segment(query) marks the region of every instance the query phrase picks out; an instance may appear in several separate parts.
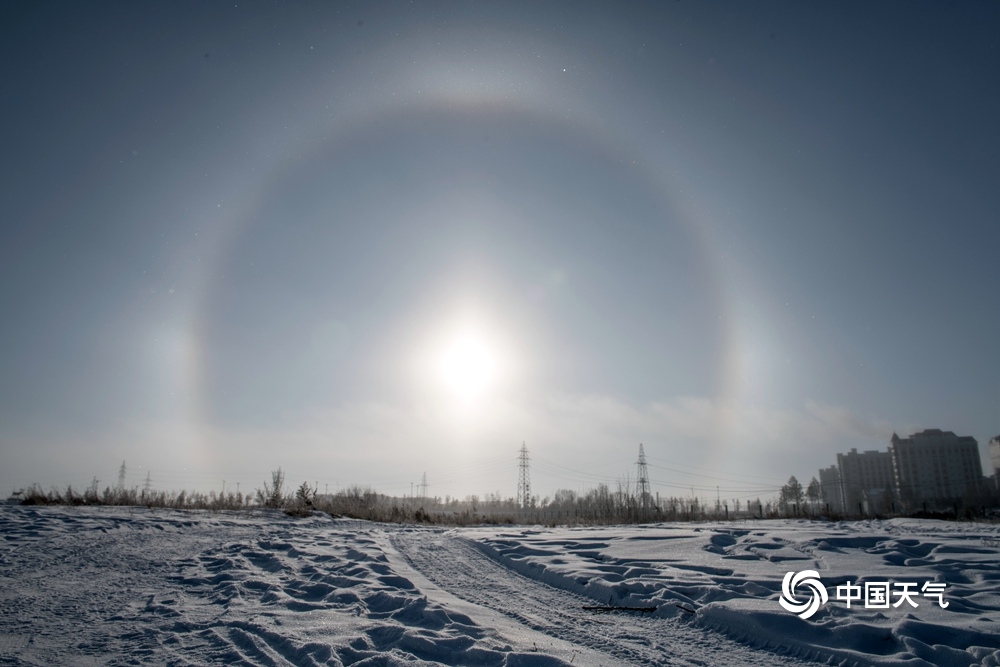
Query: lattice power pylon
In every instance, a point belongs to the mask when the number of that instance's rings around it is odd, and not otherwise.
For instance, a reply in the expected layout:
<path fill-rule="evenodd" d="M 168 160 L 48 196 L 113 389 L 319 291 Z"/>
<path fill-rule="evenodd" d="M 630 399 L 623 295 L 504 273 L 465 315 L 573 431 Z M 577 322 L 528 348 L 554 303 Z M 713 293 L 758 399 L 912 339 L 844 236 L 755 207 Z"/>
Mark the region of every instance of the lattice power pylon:
<path fill-rule="evenodd" d="M 639 444 L 639 454 L 637 462 L 638 473 L 637 484 L 637 494 L 639 501 L 641 510 L 645 513 L 649 511 L 651 503 L 651 497 L 649 479 L 647 464 L 642 443 Z"/>
<path fill-rule="evenodd" d="M 529 455 L 524 441 L 520 450 L 519 459 L 519 476 L 517 496 L 517 502 L 520 507 L 527 509 L 530 505 L 531 494 L 530 489 L 529 464 Z"/>

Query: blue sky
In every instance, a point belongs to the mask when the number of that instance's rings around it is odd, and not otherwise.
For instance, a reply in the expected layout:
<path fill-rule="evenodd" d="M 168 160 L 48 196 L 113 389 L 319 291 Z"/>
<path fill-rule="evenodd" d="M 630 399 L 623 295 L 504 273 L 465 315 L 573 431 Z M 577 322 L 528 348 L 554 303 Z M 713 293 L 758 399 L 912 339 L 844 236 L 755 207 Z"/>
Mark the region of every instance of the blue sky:
<path fill-rule="evenodd" d="M 590 3 L 28 3 L 2 7 L 3 125 L 0 189 L 0 486 L 113 481 L 125 459 L 131 484 L 150 476 L 160 488 L 219 488 L 223 479 L 252 489 L 276 467 L 332 490 L 355 482 L 402 494 L 426 472 L 434 495 L 515 494 L 517 448 L 529 444 L 536 494 L 632 478 L 642 441 L 660 494 L 766 495 L 793 474 L 806 480 L 848 448 L 884 449 L 891 435 L 934 426 L 986 441 L 1000 431 L 1000 302 L 995 258 L 1000 207 L 1000 10 L 994 4 Z"/>

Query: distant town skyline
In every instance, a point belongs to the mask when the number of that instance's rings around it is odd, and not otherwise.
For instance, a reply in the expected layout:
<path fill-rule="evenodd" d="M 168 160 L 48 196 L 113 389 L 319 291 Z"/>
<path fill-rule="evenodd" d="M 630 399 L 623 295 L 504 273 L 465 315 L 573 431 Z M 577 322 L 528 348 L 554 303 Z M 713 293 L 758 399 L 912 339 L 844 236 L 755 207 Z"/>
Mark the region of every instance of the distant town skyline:
<path fill-rule="evenodd" d="M 991 466 L 983 466 L 980 445 L 974 438 L 936 429 L 926 429 L 905 438 L 893 433 L 886 450 L 867 450 L 859 453 L 856 448 L 836 454 L 836 464 L 819 470 L 818 480 L 823 501 L 833 513 L 852 515 L 892 515 L 897 513 L 951 510 L 958 516 L 968 513 L 977 515 L 995 503 L 998 493 L 996 462 Z"/>
<path fill-rule="evenodd" d="M 516 494 L 521 442 L 532 455 L 532 490 L 540 496 L 634 477 L 639 444 L 643 442 L 653 492 L 754 497 L 796 475 L 805 483 L 841 451 L 885 448 L 892 434 L 937 428 L 976 438 L 985 471 L 990 439 L 1000 433 L 1000 303 L 995 255 L 1000 243 L 1000 5 L 592 3 L 99 4 L 13 2 L 0 7 L 0 64 L 7 121 L 0 129 L 0 488 L 112 482 L 125 459 L 131 484 L 207 490 L 226 484 L 258 485 L 280 465 L 292 484 L 363 485 L 404 496 L 426 471 L 430 494 Z"/>

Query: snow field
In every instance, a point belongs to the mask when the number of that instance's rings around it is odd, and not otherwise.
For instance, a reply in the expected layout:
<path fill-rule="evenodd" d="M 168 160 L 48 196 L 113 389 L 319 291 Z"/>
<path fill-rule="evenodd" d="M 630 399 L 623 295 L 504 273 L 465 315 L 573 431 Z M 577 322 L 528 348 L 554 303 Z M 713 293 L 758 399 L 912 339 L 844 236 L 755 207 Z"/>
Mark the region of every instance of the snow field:
<path fill-rule="evenodd" d="M 514 650 L 495 632 L 428 600 L 408 579 L 392 571 L 372 535 L 382 529 L 354 521 L 335 521 L 320 515 L 297 521 L 276 512 L 256 516 L 96 508 L 37 508 L 5 507 L 0 510 L 0 664 L 31 665 L 164 665 L 390 665 L 437 664 L 554 667 L 565 663 L 551 656 Z"/>
<path fill-rule="evenodd" d="M 900 519 L 836 524 L 806 521 L 783 521 L 737 524 L 680 524 L 630 527 L 497 531 L 478 529 L 474 541 L 484 554 L 525 575 L 609 605 L 636 607 L 656 605 L 658 615 L 669 617 L 686 616 L 698 627 L 710 628 L 745 644 L 807 659 L 837 664 L 1000 665 L 1000 555 L 997 526 Z M 862 585 L 868 581 L 945 583 L 945 609 L 933 598 L 915 596 L 916 608 L 906 603 L 887 609 L 867 609 L 857 601 L 849 608 L 837 596 L 837 587 L 849 584 Z M 784 610 L 778 603 L 785 572 L 816 569 L 828 593 L 829 602 L 806 621 Z"/>
<path fill-rule="evenodd" d="M 295 520 L 277 512 L 227 513 L 116 508 L 0 506 L 0 665 L 205 665 L 469 665 L 546 667 L 645 664 L 680 665 L 770 665 L 815 663 L 853 665 L 1000 665 L 1000 533 L 995 526 L 911 520 L 833 524 L 801 521 L 580 528 L 481 527 L 451 530 L 331 519 L 323 514 Z M 837 586 L 874 580 L 945 583 L 947 608 L 924 596 L 914 598 L 918 605 L 877 610 L 836 600 Z M 831 600 L 805 621 L 778 605 L 785 572 L 816 569 Z M 590 606 L 656 607 L 655 613 L 587 611 Z"/>

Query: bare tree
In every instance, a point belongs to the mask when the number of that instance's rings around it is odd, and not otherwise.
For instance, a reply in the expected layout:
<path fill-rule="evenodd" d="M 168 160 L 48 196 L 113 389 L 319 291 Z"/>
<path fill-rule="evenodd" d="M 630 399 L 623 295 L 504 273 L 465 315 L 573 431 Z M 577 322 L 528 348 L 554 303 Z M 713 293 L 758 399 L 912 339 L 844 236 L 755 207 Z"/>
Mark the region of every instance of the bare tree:
<path fill-rule="evenodd" d="M 822 488 L 819 481 L 813 476 L 806 490 L 806 495 L 812 505 L 818 504 L 822 496 Z"/>
<path fill-rule="evenodd" d="M 263 490 L 257 488 L 257 499 L 258 503 L 266 507 L 279 508 L 284 504 L 284 491 L 283 487 L 284 481 L 284 474 L 280 467 L 272 473 L 272 481 L 270 485 L 265 481 Z"/>

